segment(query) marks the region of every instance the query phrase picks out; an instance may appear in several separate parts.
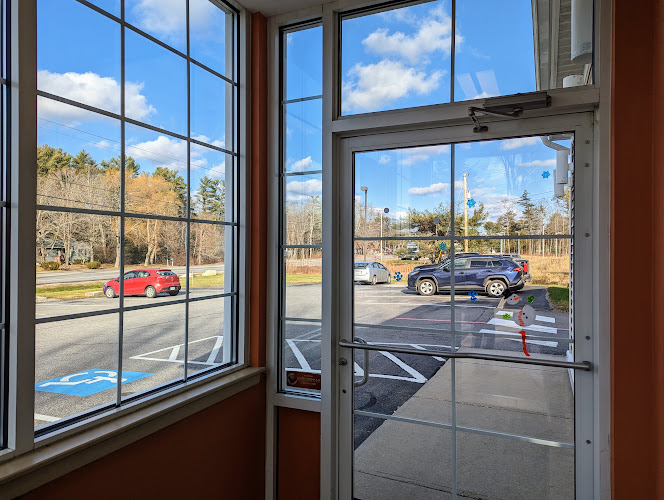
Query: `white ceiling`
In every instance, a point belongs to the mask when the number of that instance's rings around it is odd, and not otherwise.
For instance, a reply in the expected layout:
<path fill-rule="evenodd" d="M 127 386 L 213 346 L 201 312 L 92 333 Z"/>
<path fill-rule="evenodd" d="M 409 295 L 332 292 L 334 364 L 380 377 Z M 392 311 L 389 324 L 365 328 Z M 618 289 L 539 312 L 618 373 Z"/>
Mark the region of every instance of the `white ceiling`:
<path fill-rule="evenodd" d="M 286 13 L 313 6 L 319 5 L 327 2 L 324 0 L 237 0 L 240 4 L 248 10 L 254 12 L 261 12 L 264 16 L 269 17 L 279 14 Z"/>

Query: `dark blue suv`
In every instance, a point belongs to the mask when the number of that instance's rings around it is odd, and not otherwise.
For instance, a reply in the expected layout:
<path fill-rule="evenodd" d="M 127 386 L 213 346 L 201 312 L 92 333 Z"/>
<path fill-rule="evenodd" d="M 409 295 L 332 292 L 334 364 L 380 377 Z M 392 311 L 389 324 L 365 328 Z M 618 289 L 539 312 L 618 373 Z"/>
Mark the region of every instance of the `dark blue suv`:
<path fill-rule="evenodd" d="M 455 290 L 463 291 L 472 290 L 482 290 L 492 297 L 500 297 L 510 292 L 519 290 L 524 287 L 523 269 L 512 260 L 501 256 L 474 256 L 455 258 L 454 267 L 454 274 Z M 449 291 L 451 274 L 450 269 L 450 260 L 446 259 L 445 261 L 435 266 L 417 267 L 408 275 L 408 289 L 417 290 L 419 294 L 428 296 L 440 291 Z"/>

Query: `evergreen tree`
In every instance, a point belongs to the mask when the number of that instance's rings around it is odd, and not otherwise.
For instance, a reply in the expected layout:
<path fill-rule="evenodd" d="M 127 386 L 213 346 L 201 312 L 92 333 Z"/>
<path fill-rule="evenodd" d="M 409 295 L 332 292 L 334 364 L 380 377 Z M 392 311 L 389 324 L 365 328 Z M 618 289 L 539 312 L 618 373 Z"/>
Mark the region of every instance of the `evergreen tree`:
<path fill-rule="evenodd" d="M 125 173 L 133 178 L 138 176 L 140 171 L 140 165 L 130 156 L 126 156 L 125 167 Z M 100 166 L 104 172 L 109 171 L 119 171 L 121 163 L 120 160 L 120 154 L 116 157 L 112 158 L 109 161 L 105 160 L 100 163 Z"/>
<path fill-rule="evenodd" d="M 64 151 L 60 148 L 56 149 L 47 145 L 43 145 L 37 147 L 37 171 L 39 176 L 45 176 L 52 172 L 64 169 L 70 167 L 72 163 L 72 156 Z"/>
<path fill-rule="evenodd" d="M 213 215 L 223 219 L 224 213 L 225 181 L 218 179 L 213 179 L 206 176 L 200 179 L 200 183 L 198 191 L 196 195 L 196 200 L 200 210 L 205 213 Z"/>
<path fill-rule="evenodd" d="M 175 193 L 181 206 L 179 215 L 183 216 L 186 210 L 186 205 L 187 187 L 186 182 L 182 176 L 175 170 L 171 170 L 166 167 L 157 167 L 154 172 L 153 176 L 161 177 L 172 185 L 172 189 Z"/>

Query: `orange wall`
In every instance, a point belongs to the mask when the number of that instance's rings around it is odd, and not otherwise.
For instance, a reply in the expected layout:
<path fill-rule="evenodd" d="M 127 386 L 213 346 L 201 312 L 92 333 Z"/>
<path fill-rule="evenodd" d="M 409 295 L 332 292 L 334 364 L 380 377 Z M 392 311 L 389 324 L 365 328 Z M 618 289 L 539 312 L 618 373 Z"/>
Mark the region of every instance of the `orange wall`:
<path fill-rule="evenodd" d="M 319 498 L 320 492 L 320 413 L 284 408 L 278 408 L 278 450 L 277 483 L 278 499 L 289 500 L 307 500 Z"/>
<path fill-rule="evenodd" d="M 664 33 L 662 0 L 624 2 L 613 0 L 612 130 L 612 232 L 611 239 L 612 377 L 611 381 L 612 403 L 612 486 L 614 499 L 663 498 L 664 443 L 662 433 L 664 393 L 664 306 L 662 250 L 664 246 L 664 177 L 662 170 L 664 128 L 661 121 L 664 116 Z M 635 269 L 639 274 L 638 286 L 628 286 L 624 280 L 633 278 Z"/>
<path fill-rule="evenodd" d="M 215 405 L 40 487 L 23 496 L 22 500 L 43 499 L 52 500 L 94 498 L 98 500 L 123 498 L 200 498 L 257 499 L 264 498 L 265 414 L 265 381 Z"/>

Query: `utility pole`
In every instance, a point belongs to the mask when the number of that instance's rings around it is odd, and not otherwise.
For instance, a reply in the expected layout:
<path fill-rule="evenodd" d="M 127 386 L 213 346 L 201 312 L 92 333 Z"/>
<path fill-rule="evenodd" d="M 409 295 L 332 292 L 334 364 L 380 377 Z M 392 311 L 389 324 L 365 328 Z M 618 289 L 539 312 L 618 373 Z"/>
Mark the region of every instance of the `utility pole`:
<path fill-rule="evenodd" d="M 363 191 L 365 196 L 364 211 L 364 221 L 363 236 L 366 237 L 367 235 L 367 198 L 368 186 L 361 186 L 361 191 Z M 363 259 L 366 263 L 366 255 L 367 251 L 366 244 L 366 240 L 363 240 Z"/>
<path fill-rule="evenodd" d="M 466 238 L 464 241 L 464 252 L 468 252 L 468 204 L 467 175 L 467 173 L 463 173 L 464 185 L 464 234 Z"/>

